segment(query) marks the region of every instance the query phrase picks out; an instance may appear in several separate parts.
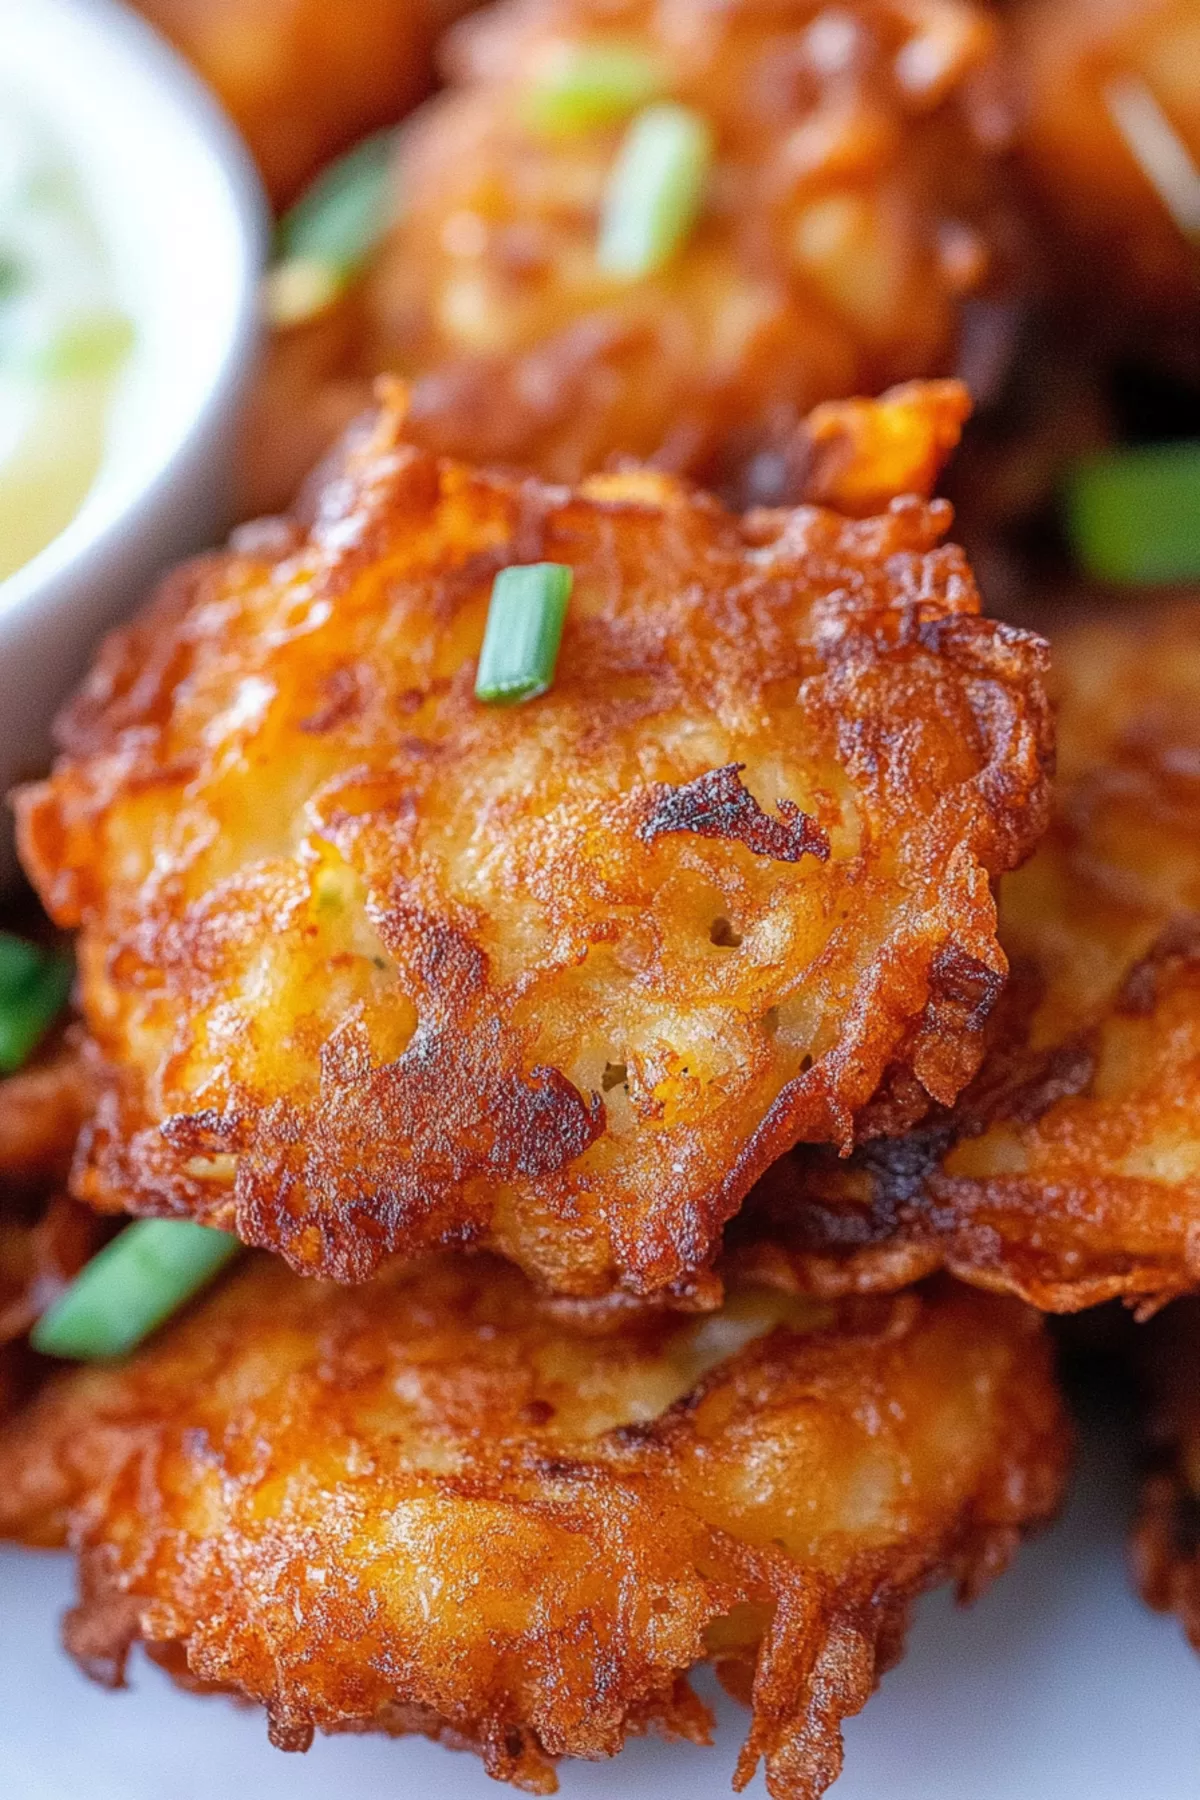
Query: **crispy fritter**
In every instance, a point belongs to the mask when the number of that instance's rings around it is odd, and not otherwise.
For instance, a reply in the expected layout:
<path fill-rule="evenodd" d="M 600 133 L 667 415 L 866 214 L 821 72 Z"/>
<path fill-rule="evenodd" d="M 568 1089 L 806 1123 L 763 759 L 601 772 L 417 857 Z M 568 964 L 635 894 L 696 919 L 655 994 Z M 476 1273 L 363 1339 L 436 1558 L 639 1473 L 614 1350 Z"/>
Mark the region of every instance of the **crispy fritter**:
<path fill-rule="evenodd" d="M 1057 813 L 1036 857 L 1001 890 L 1001 939 L 1013 963 L 1014 979 L 994 1019 L 995 1043 L 977 1081 L 953 1111 L 939 1113 L 906 1139 L 867 1143 L 848 1165 L 802 1154 L 769 1174 L 758 1209 L 791 1236 L 793 1277 L 822 1291 L 902 1283 L 944 1264 L 961 1278 L 1015 1291 L 1044 1309 L 1073 1310 L 1117 1295 L 1149 1308 L 1200 1283 L 1200 603 L 1185 604 L 1154 619 L 1133 603 L 1124 619 L 1077 629 L 1056 640 L 1054 664 L 1061 692 Z M 753 1262 L 765 1254 L 748 1244 L 742 1254 Z"/>
<path fill-rule="evenodd" d="M 1017 44 L 1027 96 L 1022 145 L 1029 171 L 1051 218 L 1059 245 L 1058 270 L 1089 312 L 1124 311 L 1125 327 L 1142 347 L 1151 317 L 1181 315 L 1193 326 L 1200 315 L 1200 270 L 1193 241 L 1200 212 L 1200 11 L 1197 0 L 1026 0 L 1016 11 Z"/>
<path fill-rule="evenodd" d="M 254 508 L 281 506 L 382 370 L 413 382 L 413 429 L 426 447 L 470 461 L 516 466 L 570 483 L 626 454 L 695 476 L 739 504 L 795 499 L 794 431 L 813 404 L 956 368 L 967 297 L 1002 279 L 999 165 L 1007 128 L 992 19 L 968 0 L 666 0 L 520 0 L 488 9 L 456 29 L 444 57 L 453 85 L 405 130 L 396 174 L 402 211 L 364 285 L 331 314 L 276 338 L 251 426 L 247 479 Z M 635 281 L 605 276 L 596 259 L 602 196 L 629 118 L 563 134 L 530 121 L 530 95 L 571 50 L 615 44 L 647 54 L 661 67 L 663 94 L 703 112 L 716 136 L 715 163 L 702 220 L 667 268 Z"/>
<path fill-rule="evenodd" d="M 1145 1329 L 1138 1358 L 1149 1403 L 1142 1417 L 1147 1461 L 1132 1545 L 1135 1574 L 1145 1600 L 1157 1610 L 1175 1612 L 1194 1647 L 1200 1652 L 1200 1302 L 1183 1299 Z"/>
<path fill-rule="evenodd" d="M 815 508 L 734 518 L 670 478 L 645 472 L 592 478 L 574 493 L 465 470 L 397 441 L 400 414 L 386 409 L 318 496 L 309 528 L 279 526 L 174 576 L 147 617 L 111 641 L 60 728 L 64 757 L 20 802 L 23 857 L 57 921 L 79 928 L 83 1007 L 108 1069 L 75 1190 L 103 1208 L 195 1216 L 283 1254 L 299 1270 L 361 1280 L 388 1254 L 463 1242 L 493 1246 L 561 1291 L 701 1291 L 724 1223 L 763 1168 L 797 1139 L 851 1143 L 856 1118 L 884 1085 L 903 1124 L 933 1097 L 950 1102 L 979 1063 L 984 1019 L 1004 978 L 989 880 L 1023 858 L 1044 823 L 1049 739 L 1040 639 L 983 619 L 962 553 L 938 545 L 949 511 L 911 498 L 861 522 Z M 570 563 L 576 581 L 553 689 L 512 710 L 474 700 L 475 661 L 495 571 L 540 559 Z M 856 410 L 827 483 L 860 492 L 871 438 Z"/>
<path fill-rule="evenodd" d="M 952 1290 L 829 1306 L 747 1288 L 700 1320 L 660 1311 L 568 1322 L 512 1268 L 479 1256 L 389 1269 L 357 1290 L 297 1279 L 274 1261 L 259 1259 L 127 1365 L 64 1377 L 0 1445 L 0 1529 L 42 1543 L 69 1537 L 82 1553 L 82 1602 L 67 1622 L 67 1643 L 90 1672 L 117 1685 L 136 1640 L 192 1682 L 231 1689 L 266 1705 L 277 1744 L 304 1749 L 315 1729 L 417 1731 L 481 1753 L 490 1773 L 539 1793 L 554 1791 L 553 1757 L 606 1757 L 647 1727 L 705 1742 L 711 1719 L 686 1682 L 690 1666 L 707 1658 L 754 1711 L 738 1785 L 763 1761 L 774 1800 L 810 1800 L 839 1772 L 841 1719 L 864 1705 L 880 1672 L 897 1658 L 913 1596 L 950 1575 L 970 1593 L 1004 1566 L 1024 1530 L 1047 1519 L 1060 1497 L 1069 1438 L 1040 1321 L 1016 1303 Z"/>
<path fill-rule="evenodd" d="M 56 1038 L 28 1068 L 0 1082 L 0 1419 L 26 1390 L 29 1361 L 21 1341 L 40 1312 L 52 1301 L 103 1240 L 111 1228 L 92 1211 L 58 1191 L 67 1178 L 75 1143 L 91 1098 L 89 1078 L 78 1043 L 71 1032 Z"/>
<path fill-rule="evenodd" d="M 434 41 L 444 25 L 467 9 L 468 0 L 223 0 L 133 0 L 139 10 L 183 52 L 214 89 L 248 141 L 275 204 L 287 204 L 324 163 L 367 132 L 392 124 L 432 86 Z"/>

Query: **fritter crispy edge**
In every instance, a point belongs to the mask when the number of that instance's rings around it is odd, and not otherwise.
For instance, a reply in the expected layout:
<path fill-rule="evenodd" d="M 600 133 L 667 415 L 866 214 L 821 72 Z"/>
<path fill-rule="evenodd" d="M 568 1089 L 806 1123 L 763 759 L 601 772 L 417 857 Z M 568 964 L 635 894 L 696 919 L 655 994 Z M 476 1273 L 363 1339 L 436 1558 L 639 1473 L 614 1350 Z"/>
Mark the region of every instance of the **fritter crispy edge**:
<path fill-rule="evenodd" d="M 594 478 L 575 495 L 443 465 L 404 444 L 401 396 L 311 497 L 311 527 L 282 525 L 170 580 L 151 613 L 112 640 L 60 729 L 66 750 L 51 779 L 20 797 L 23 854 L 57 920 L 80 925 L 84 1007 L 107 1062 L 106 1087 L 75 1186 L 95 1205 L 204 1218 L 317 1273 L 364 1279 L 389 1251 L 489 1242 L 565 1292 L 663 1291 L 712 1300 L 709 1266 L 723 1225 L 756 1177 L 798 1137 L 851 1144 L 857 1116 L 879 1091 L 892 1130 L 957 1092 L 979 1063 L 983 1024 L 1005 976 L 988 879 L 1022 860 L 1044 825 L 1051 744 L 1039 639 L 977 617 L 978 598 L 961 553 L 938 545 L 949 512 L 909 497 L 862 521 L 810 508 L 733 518 L 676 482 L 644 473 Z M 540 756 L 547 818 L 536 841 L 507 800 L 508 850 L 550 960 L 494 987 L 486 889 L 453 896 L 444 846 L 413 859 L 412 835 L 445 820 L 472 780 L 494 808 L 516 753 Z M 472 699 L 473 657 L 494 568 L 540 556 L 572 556 L 580 573 L 553 692 L 502 717 Z M 871 468 L 930 474 L 956 425 L 957 391 L 938 386 L 821 415 L 814 432 L 815 475 L 836 498 L 871 493 Z M 246 786 L 274 753 L 260 812 L 275 807 L 272 785 L 319 753 L 338 777 L 307 801 L 303 856 L 235 862 Z M 663 978 L 641 971 L 649 1050 L 604 1041 L 637 1025 L 588 1001 L 584 970 L 566 1030 L 567 968 L 592 954 L 660 958 Z M 783 827 L 740 782 L 738 806 L 699 804 L 701 786 L 751 756 L 772 785 L 799 774 L 813 817 L 796 851 L 774 845 Z M 703 878 L 720 913 L 737 904 L 748 948 L 696 947 L 665 899 Z M 250 957 L 290 945 L 284 1015 L 271 1029 L 285 1066 L 265 1080 L 270 1001 L 248 1002 Z M 322 903 L 325 874 L 362 885 L 367 917 L 344 944 Z M 679 991 L 723 1021 L 700 1045 L 659 1014 Z M 421 641 L 397 671 L 370 663 L 381 620 Z M 814 905 L 827 921 L 802 956 L 759 944 L 755 928 L 813 935 Z M 342 1014 L 318 1011 L 333 964 L 359 971 Z M 264 752 L 238 700 L 279 692 Z M 648 787 L 607 765 L 625 741 L 625 761 L 677 771 Z M 804 731 L 780 734 L 781 706 L 800 685 Z M 577 755 L 587 781 L 555 799 L 564 760 Z M 661 835 L 667 791 L 694 804 Z M 407 670 L 401 726 L 386 712 L 387 695 Z M 715 757 L 694 742 L 699 719 L 725 746 Z M 333 621 L 283 625 L 287 604 Z M 212 845 L 216 879 L 188 875 Z M 447 797 L 442 740 L 457 756 Z M 620 1137 L 619 1100 L 636 1125 Z M 650 698 L 620 699 L 631 680 Z"/>
<path fill-rule="evenodd" d="M 913 1134 L 867 1141 L 847 1164 L 805 1149 L 771 1170 L 732 1235 L 745 1234 L 736 1260 L 786 1285 L 822 1294 L 898 1287 L 943 1266 L 965 1281 L 1017 1294 L 1046 1310 L 1070 1312 L 1119 1296 L 1144 1313 L 1200 1285 L 1200 919 L 1200 605 L 1190 602 L 1065 633 L 1053 655 L 1065 702 L 1060 717 L 1063 771 L 1052 828 L 1034 859 L 1001 893 L 1001 939 L 1014 963 L 1014 979 L 990 1022 L 992 1044 L 980 1074 L 953 1109 L 938 1109 Z"/>
<path fill-rule="evenodd" d="M 727 1313 L 687 1322 L 663 1313 L 564 1327 L 513 1269 L 478 1257 L 389 1272 L 354 1290 L 298 1280 L 276 1263 L 257 1262 L 125 1367 L 67 1376 L 49 1389 L 0 1446 L 0 1528 L 45 1542 L 68 1530 L 82 1554 L 82 1601 L 66 1627 L 69 1648 L 97 1678 L 118 1685 L 136 1640 L 192 1684 L 230 1689 L 266 1704 L 277 1744 L 303 1749 L 316 1729 L 418 1731 L 480 1751 L 491 1774 L 539 1793 L 554 1791 L 553 1757 L 605 1757 L 649 1726 L 704 1742 L 712 1721 L 687 1684 L 688 1667 L 709 1658 L 754 1714 L 736 1778 L 744 1786 L 762 1758 L 774 1800 L 812 1800 L 841 1769 L 840 1727 L 899 1654 L 911 1600 L 950 1575 L 971 1593 L 1004 1566 L 1023 1532 L 1056 1508 L 1069 1441 L 1041 1321 L 1012 1302 L 950 1290 L 781 1314 L 778 1296 L 734 1296 Z"/>

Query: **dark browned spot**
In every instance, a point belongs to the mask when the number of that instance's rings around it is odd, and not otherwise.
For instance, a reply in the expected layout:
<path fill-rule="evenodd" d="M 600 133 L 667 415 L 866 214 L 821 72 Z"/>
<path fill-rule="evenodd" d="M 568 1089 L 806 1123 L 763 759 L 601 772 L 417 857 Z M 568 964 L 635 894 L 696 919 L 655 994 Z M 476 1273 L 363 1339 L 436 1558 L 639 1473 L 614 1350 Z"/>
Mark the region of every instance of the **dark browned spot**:
<path fill-rule="evenodd" d="M 777 802 L 778 819 L 764 812 L 740 778 L 744 765 L 732 763 L 707 772 L 682 785 L 656 784 L 650 791 L 648 813 L 638 828 L 638 836 L 648 844 L 661 835 L 681 833 L 740 841 L 756 855 L 795 863 L 808 853 L 825 862 L 831 852 L 828 837 L 817 821 L 785 797 Z"/>
<path fill-rule="evenodd" d="M 743 942 L 742 934 L 736 930 L 728 918 L 721 916 L 714 920 L 710 929 L 710 940 L 716 947 L 738 948 Z"/>
<path fill-rule="evenodd" d="M 609 1092 L 616 1088 L 626 1086 L 628 1078 L 627 1065 L 623 1063 L 606 1063 L 602 1076 L 601 1086 L 604 1092 Z"/>

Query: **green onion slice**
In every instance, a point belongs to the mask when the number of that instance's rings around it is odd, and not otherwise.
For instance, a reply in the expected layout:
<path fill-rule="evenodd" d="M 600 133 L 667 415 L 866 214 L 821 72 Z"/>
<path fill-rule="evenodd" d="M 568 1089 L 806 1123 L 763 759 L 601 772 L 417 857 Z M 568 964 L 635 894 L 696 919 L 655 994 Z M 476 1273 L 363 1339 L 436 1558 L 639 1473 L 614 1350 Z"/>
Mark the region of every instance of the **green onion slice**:
<path fill-rule="evenodd" d="M 1101 580 L 1119 583 L 1161 583 L 1200 579 L 1200 443 L 1191 441 L 1135 448 L 1097 455 L 1080 463 L 1069 480 L 1066 498 L 1068 530 L 1078 561 L 1089 574 Z"/>
<path fill-rule="evenodd" d="M 564 42 L 555 45 L 540 67 L 522 102 L 525 121 L 534 129 L 550 135 L 571 135 L 616 122 L 663 94 L 669 86 L 668 72 L 662 61 L 636 46 L 614 42 L 575 44 Z"/>
<path fill-rule="evenodd" d="M 324 311 L 363 267 L 386 233 L 390 219 L 391 173 L 397 133 L 392 129 L 372 135 L 326 169 L 279 222 L 276 235 L 276 261 L 266 280 L 265 305 L 272 324 L 293 325 Z"/>
<path fill-rule="evenodd" d="M 712 132 L 707 122 L 691 109 L 675 104 L 659 104 L 642 111 L 629 128 L 611 174 L 603 206 L 598 253 L 599 266 L 608 274 L 627 279 L 639 278 L 666 265 L 691 232 L 703 204 L 713 153 Z"/>
<path fill-rule="evenodd" d="M 516 704 L 546 692 L 553 680 L 573 579 L 572 568 L 560 564 L 544 563 L 504 568 L 495 577 L 476 679 L 476 697 L 482 701 L 501 704 Z"/>
<path fill-rule="evenodd" d="M 349 274 L 360 268 L 384 235 L 389 221 L 389 177 L 396 136 L 394 129 L 372 135 L 324 170 L 280 221 L 277 232 L 277 259 L 300 258 L 320 262 Z"/>
<path fill-rule="evenodd" d="M 183 1220 L 143 1220 L 130 1225 L 92 1259 L 34 1326 L 31 1336 L 33 1347 L 44 1354 L 84 1361 L 108 1359 L 127 1354 L 215 1276 L 240 1248 L 237 1237 Z"/>
<path fill-rule="evenodd" d="M 1189 149 L 1146 82 L 1131 74 L 1114 77 L 1104 90 L 1105 107 L 1139 167 L 1184 236 L 1191 243 L 1200 245 L 1200 173 Z"/>
<path fill-rule="evenodd" d="M 0 1074 L 14 1073 L 28 1060 L 67 1002 L 73 978 L 72 959 L 56 951 L 45 951 L 11 934 L 0 933 Z"/>

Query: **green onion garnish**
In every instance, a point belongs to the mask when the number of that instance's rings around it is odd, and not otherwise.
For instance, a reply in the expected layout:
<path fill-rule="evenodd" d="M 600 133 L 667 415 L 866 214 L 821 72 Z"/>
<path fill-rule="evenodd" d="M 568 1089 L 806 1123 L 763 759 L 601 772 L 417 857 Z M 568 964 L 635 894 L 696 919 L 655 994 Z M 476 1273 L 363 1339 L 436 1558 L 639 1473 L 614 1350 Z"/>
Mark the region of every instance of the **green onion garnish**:
<path fill-rule="evenodd" d="M 603 207 L 598 252 L 600 267 L 610 275 L 631 279 L 653 272 L 666 264 L 691 232 L 703 203 L 713 152 L 712 129 L 698 113 L 677 104 L 660 104 L 645 109 L 630 126 L 611 174 Z"/>
<path fill-rule="evenodd" d="M 527 124 L 546 134 L 570 135 L 615 122 L 660 96 L 669 86 L 666 69 L 658 59 L 635 46 L 612 42 L 587 44 L 559 43 L 544 61 L 524 96 L 523 109 Z"/>
<path fill-rule="evenodd" d="M 1067 492 L 1068 528 L 1077 559 L 1088 573 L 1101 580 L 1121 583 L 1185 581 L 1200 578 L 1200 442 L 1178 442 L 1101 454 L 1081 462 L 1072 475 Z"/>
<path fill-rule="evenodd" d="M 1188 147 L 1146 82 L 1133 75 L 1120 75 L 1112 79 L 1104 91 L 1105 108 L 1139 167 L 1186 240 L 1200 245 L 1200 173 Z"/>
<path fill-rule="evenodd" d="M 8 933 L 0 933 L 0 1073 L 11 1074 L 24 1065 L 62 1010 L 69 995 L 73 977 L 72 960 L 58 952 L 44 950 Z"/>
<path fill-rule="evenodd" d="M 476 679 L 476 698 L 490 703 L 515 704 L 545 693 L 553 680 L 573 578 L 572 568 L 560 564 L 542 563 L 504 568 L 495 577 Z"/>
<path fill-rule="evenodd" d="M 128 1226 L 87 1265 L 34 1326 L 29 1340 L 43 1354 L 86 1361 L 124 1356 L 205 1285 L 240 1248 L 237 1237 L 183 1220 L 144 1220 Z"/>
<path fill-rule="evenodd" d="M 276 237 L 276 260 L 266 282 L 266 307 L 273 324 L 295 324 L 324 310 L 363 267 L 387 231 L 390 217 L 391 168 L 397 133 L 391 129 L 369 137 L 324 171 L 279 222 Z"/>

